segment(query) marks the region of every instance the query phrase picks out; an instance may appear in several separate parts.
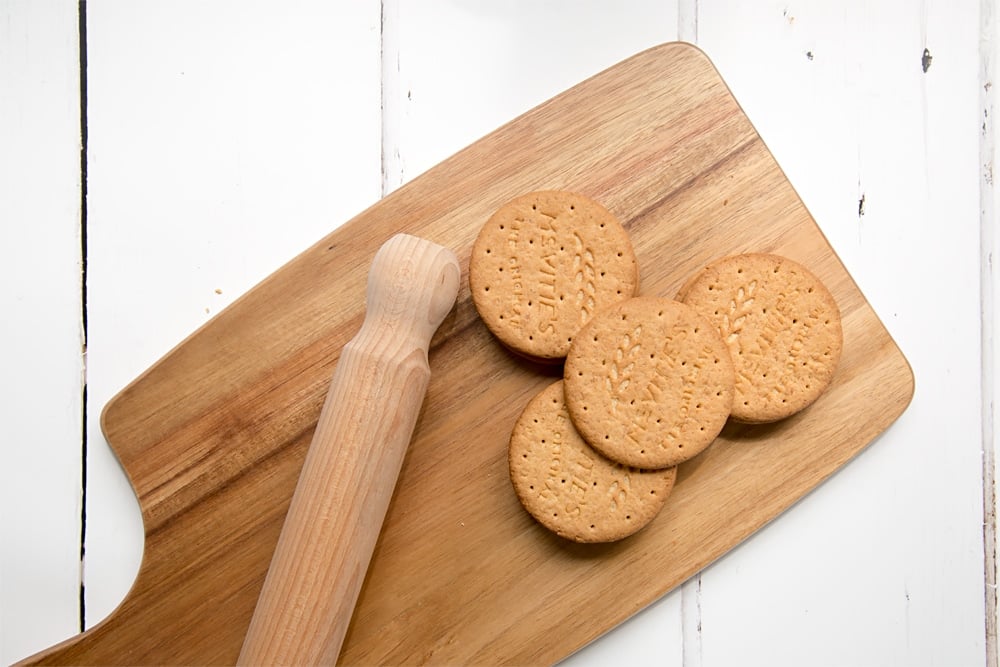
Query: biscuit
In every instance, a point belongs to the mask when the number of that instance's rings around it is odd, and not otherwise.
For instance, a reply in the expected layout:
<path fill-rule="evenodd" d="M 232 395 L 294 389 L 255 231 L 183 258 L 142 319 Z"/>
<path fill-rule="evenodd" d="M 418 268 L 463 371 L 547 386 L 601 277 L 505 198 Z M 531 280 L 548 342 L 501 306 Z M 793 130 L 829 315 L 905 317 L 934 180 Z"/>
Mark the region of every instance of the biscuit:
<path fill-rule="evenodd" d="M 572 420 L 585 440 L 608 458 L 638 468 L 660 468 L 674 466 L 697 455 L 713 442 L 728 418 L 733 399 L 734 372 L 727 348 L 717 329 L 707 319 L 688 306 L 667 298 L 637 297 L 602 311 L 574 338 L 564 370 L 566 400 Z"/>
<path fill-rule="evenodd" d="M 781 256 L 762 254 L 745 254 L 725 257 L 709 264 L 689 280 L 677 297 L 707 317 L 718 327 L 729 348 L 736 372 L 736 393 L 732 410 L 733 420 L 752 423 L 772 422 L 792 415 L 813 403 L 830 384 L 841 354 L 843 341 L 840 313 L 834 297 L 818 278 L 800 264 Z"/>
<path fill-rule="evenodd" d="M 512 431 L 508 453 L 510 477 L 517 496 L 524 507 L 539 523 L 562 537 L 578 542 L 606 542 L 621 539 L 636 532 L 649 523 L 661 509 L 672 490 L 676 477 L 676 468 L 651 471 L 629 468 L 606 459 L 587 445 L 573 427 L 564 401 L 563 382 L 559 381 L 550 385 L 531 400 L 521 414 Z"/>
<path fill-rule="evenodd" d="M 564 358 L 574 335 L 600 308 L 633 296 L 638 286 L 637 262 L 628 234 L 615 217 L 598 203 L 582 195 L 563 191 L 539 191 L 519 196 L 500 207 L 482 227 L 472 249 L 469 272 L 470 290 L 476 309 L 490 331 L 508 348 L 535 361 L 558 363 Z"/>

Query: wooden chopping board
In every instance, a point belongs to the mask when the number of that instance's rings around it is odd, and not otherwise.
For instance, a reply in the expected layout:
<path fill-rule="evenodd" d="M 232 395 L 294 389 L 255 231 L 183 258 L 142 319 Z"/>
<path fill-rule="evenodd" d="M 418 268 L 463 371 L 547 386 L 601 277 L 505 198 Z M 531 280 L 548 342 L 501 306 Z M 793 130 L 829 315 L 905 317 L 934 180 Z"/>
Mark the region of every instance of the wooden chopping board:
<path fill-rule="evenodd" d="M 693 46 L 672 42 L 638 54 L 530 111 L 417 178 L 308 249 L 201 328 L 114 398 L 103 412 L 103 431 L 135 487 L 145 521 L 145 550 L 138 578 L 123 604 L 102 624 L 28 660 L 43 663 L 106 664 L 233 664 L 239 652 L 339 351 L 363 321 L 366 273 L 376 249 L 396 231 L 412 233 L 453 248 L 464 266 L 458 303 L 432 341 L 430 387 L 344 648 L 342 663 L 529 664 L 554 662 L 587 643 L 693 575 L 786 509 L 852 458 L 900 415 L 913 395 L 913 377 L 907 362 L 827 242 L 709 60 Z M 622 220 L 631 235 L 640 264 L 642 294 L 672 296 L 688 276 L 716 256 L 745 251 L 779 252 L 810 267 L 832 290 L 844 315 L 844 353 L 832 388 L 806 412 L 774 425 L 728 425 L 708 451 L 680 467 L 676 489 L 661 514 L 638 535 L 610 545 L 573 545 L 545 531 L 522 510 L 509 483 L 506 462 L 507 435 L 526 401 L 556 378 L 561 370 L 534 366 L 503 351 L 478 319 L 466 285 L 472 240 L 487 217 L 508 198 L 537 189 L 575 189 L 603 203 Z"/>

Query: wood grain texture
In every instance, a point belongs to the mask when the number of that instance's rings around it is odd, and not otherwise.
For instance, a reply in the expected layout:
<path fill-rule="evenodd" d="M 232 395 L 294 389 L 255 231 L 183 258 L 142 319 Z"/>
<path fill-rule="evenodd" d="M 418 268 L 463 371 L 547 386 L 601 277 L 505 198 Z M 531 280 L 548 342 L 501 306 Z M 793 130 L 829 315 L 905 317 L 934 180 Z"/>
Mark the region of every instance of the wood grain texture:
<path fill-rule="evenodd" d="M 466 272 L 469 252 L 480 225 L 504 200 L 534 189 L 567 188 L 595 198 L 620 217 L 633 239 L 640 266 L 642 295 L 672 295 L 691 273 L 718 255 L 751 250 L 784 254 L 813 269 L 835 295 L 844 319 L 844 352 L 833 386 L 811 409 L 782 422 L 764 426 L 726 426 L 717 443 L 680 469 L 676 488 L 663 513 L 646 529 L 623 542 L 600 546 L 570 545 L 536 525 L 519 506 L 506 474 L 506 440 L 525 402 L 559 372 L 531 366 L 503 351 L 475 315 L 466 286 L 431 344 L 432 381 L 340 658 L 344 663 L 545 663 L 561 658 L 670 590 L 754 532 L 847 462 L 906 409 L 914 384 L 908 364 L 817 227 L 708 59 L 690 45 L 674 43 L 647 50 L 571 89 L 494 132 L 406 185 L 297 257 L 196 332 L 109 403 L 102 418 L 105 432 L 137 491 L 145 520 L 146 548 L 136 585 L 116 613 L 96 628 L 35 658 L 48 663 L 232 663 L 237 657 L 338 353 L 362 321 L 361 289 L 375 248 L 395 232 L 404 231 L 453 248 Z"/>

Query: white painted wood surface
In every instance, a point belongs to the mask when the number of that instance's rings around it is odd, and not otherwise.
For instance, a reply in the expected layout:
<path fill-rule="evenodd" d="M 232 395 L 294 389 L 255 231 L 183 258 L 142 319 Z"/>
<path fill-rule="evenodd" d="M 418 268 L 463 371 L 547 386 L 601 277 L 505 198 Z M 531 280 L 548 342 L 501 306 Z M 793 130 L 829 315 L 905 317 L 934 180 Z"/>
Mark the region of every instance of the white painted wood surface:
<path fill-rule="evenodd" d="M 0 349 L 0 484 L 0 662 L 5 663 L 32 649 L 59 641 L 78 629 L 82 485 L 81 480 L 82 387 L 83 349 L 81 310 L 80 172 L 77 21 L 75 4 L 0 0 Z"/>
<path fill-rule="evenodd" d="M 441 0 L 342 3 L 194 2 L 163 3 L 92 0 L 87 4 L 88 188 L 86 230 L 79 220 L 79 111 L 76 3 L 0 0 L 0 251 L 3 364 L 0 544 L 0 662 L 9 664 L 76 630 L 82 575 L 87 626 L 97 623 L 126 594 L 141 557 L 141 524 L 132 493 L 98 430 L 99 409 L 116 391 L 216 312 L 306 246 L 390 190 L 526 109 L 643 48 L 679 38 L 695 42 L 710 56 L 912 364 L 917 388 L 911 408 L 872 447 L 783 516 L 688 583 L 568 660 L 567 664 L 767 665 L 977 665 L 995 659 L 995 637 L 988 643 L 985 528 L 996 514 L 990 487 L 995 465 L 996 241 L 992 69 L 999 56 L 993 3 L 958 0 L 740 3 L 736 0 L 452 3 Z M 86 556 L 82 570 L 79 558 L 83 379 L 86 383 Z M 86 232 L 88 351 L 85 376 L 81 357 L 80 231 Z"/>

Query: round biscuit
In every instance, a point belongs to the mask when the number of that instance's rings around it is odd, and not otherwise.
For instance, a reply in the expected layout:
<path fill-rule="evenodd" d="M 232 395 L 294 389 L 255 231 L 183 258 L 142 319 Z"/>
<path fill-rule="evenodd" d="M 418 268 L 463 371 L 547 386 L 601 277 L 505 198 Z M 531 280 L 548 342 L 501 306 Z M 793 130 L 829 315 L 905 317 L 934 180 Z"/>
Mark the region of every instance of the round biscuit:
<path fill-rule="evenodd" d="M 732 412 L 733 420 L 751 423 L 773 422 L 790 416 L 809 406 L 824 392 L 831 382 L 842 351 L 843 339 L 840 312 L 834 297 L 819 279 L 802 265 L 787 258 L 768 254 L 744 254 L 724 257 L 709 264 L 689 280 L 677 297 L 710 319 L 722 334 L 729 348 L 736 372 L 736 391 Z"/>
<path fill-rule="evenodd" d="M 676 477 L 676 469 L 642 470 L 627 467 L 609 460 L 588 446 L 574 428 L 567 412 L 561 380 L 550 385 L 534 397 L 524 409 L 513 429 L 508 450 L 510 477 L 517 496 L 524 507 L 539 523 L 564 538 L 578 542 L 609 542 L 627 537 L 647 525 L 661 509 L 672 490 Z"/>
<path fill-rule="evenodd" d="M 479 315 L 493 334 L 511 350 L 535 361 L 557 363 L 565 357 L 574 335 L 600 308 L 633 296 L 638 286 L 637 261 L 627 232 L 613 215 L 598 203 L 582 195 L 564 191 L 540 191 L 519 196 L 500 207 L 481 228 L 470 256 L 469 280 L 472 298 Z"/>
<path fill-rule="evenodd" d="M 572 420 L 584 439 L 607 457 L 627 465 L 644 468 L 673 467 L 697 455 L 712 443 L 727 421 L 733 398 L 734 375 L 729 353 L 717 329 L 708 320 L 688 306 L 668 298 L 636 297 L 600 312 L 574 339 L 564 369 L 566 399 Z"/>

